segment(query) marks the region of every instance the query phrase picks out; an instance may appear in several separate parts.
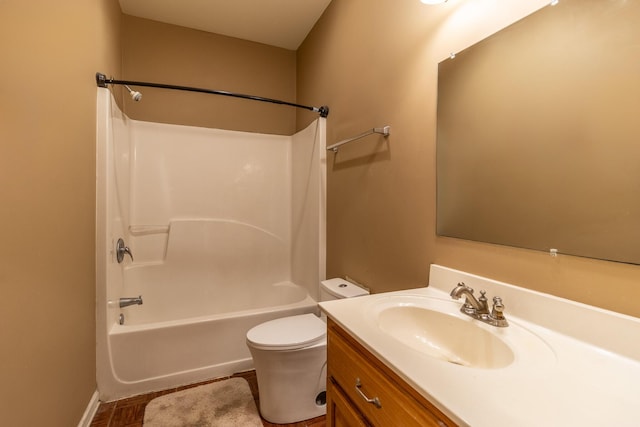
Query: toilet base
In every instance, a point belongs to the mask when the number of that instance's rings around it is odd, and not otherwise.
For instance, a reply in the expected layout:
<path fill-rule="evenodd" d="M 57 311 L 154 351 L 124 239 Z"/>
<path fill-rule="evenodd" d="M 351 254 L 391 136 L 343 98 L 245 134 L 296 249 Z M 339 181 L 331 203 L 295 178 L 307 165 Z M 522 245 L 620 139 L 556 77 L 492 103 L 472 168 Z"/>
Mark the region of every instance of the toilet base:
<path fill-rule="evenodd" d="M 262 417 L 269 422 L 279 424 L 293 423 L 317 417 L 326 414 L 326 341 L 313 346 L 295 350 L 278 351 L 257 349 L 249 346 L 254 361 L 259 391 L 260 412 Z"/>

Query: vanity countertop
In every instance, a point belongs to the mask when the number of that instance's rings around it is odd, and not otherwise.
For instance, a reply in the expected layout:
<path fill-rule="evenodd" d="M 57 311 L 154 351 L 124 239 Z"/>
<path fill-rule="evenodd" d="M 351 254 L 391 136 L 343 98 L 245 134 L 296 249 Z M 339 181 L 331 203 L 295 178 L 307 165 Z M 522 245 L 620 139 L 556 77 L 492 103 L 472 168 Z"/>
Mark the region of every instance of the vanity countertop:
<path fill-rule="evenodd" d="M 429 287 L 319 303 L 325 313 L 444 413 L 461 426 L 485 427 L 504 426 L 635 426 L 639 425 L 640 383 L 640 319 L 593 307 L 432 264 Z M 444 304 L 455 304 L 456 312 L 461 302 L 452 300 L 448 293 L 460 281 L 477 290 L 485 289 L 489 298 L 497 295 L 502 297 L 510 326 L 495 331 L 496 335 L 514 346 L 514 361 L 504 367 L 489 369 L 463 366 L 433 357 L 399 343 L 394 337 L 380 331 L 371 312 L 392 299 L 403 305 L 426 298 L 439 300 Z M 511 338 L 524 331 L 542 344 L 529 346 L 526 341 L 515 341 Z"/>

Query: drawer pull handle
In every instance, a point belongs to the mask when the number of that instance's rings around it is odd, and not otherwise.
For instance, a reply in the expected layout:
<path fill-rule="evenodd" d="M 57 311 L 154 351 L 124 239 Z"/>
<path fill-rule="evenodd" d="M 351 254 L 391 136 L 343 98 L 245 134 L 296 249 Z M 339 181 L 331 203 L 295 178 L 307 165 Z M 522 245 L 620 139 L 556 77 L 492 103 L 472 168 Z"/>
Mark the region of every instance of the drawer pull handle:
<path fill-rule="evenodd" d="M 355 386 L 356 390 L 364 400 L 368 403 L 372 404 L 378 408 L 382 408 L 381 402 L 380 401 L 378 397 L 376 397 L 372 399 L 368 398 L 361 390 L 362 385 L 360 379 L 361 378 L 356 378 L 356 384 Z"/>

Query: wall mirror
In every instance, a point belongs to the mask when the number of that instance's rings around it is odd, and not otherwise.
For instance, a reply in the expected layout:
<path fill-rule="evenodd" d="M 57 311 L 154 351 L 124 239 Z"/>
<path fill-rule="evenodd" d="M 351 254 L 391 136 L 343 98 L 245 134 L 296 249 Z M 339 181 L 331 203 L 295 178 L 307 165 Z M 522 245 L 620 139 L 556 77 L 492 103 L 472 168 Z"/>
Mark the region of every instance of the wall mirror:
<path fill-rule="evenodd" d="M 546 251 L 554 249 L 561 253 L 640 265 L 640 24 L 640 2 L 624 0 L 561 0 L 556 6 L 547 6 L 439 64 L 437 123 L 437 231 L 438 235 Z"/>

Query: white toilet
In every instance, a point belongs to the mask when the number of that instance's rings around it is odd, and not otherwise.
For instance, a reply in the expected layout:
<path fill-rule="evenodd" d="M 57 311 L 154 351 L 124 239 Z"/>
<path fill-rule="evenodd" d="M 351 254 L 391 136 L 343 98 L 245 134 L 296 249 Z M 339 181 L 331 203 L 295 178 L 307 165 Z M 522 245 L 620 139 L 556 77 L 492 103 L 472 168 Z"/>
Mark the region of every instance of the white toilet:
<path fill-rule="evenodd" d="M 263 418 L 272 423 L 281 424 L 297 422 L 326 414 L 326 323 L 313 313 L 281 318 L 263 323 L 249 330 L 247 334 L 247 343 L 253 358 L 258 383 L 259 393 L 260 411 Z M 343 279 L 330 279 L 320 283 L 320 300 L 325 301 L 365 295 L 369 292 Z"/>

